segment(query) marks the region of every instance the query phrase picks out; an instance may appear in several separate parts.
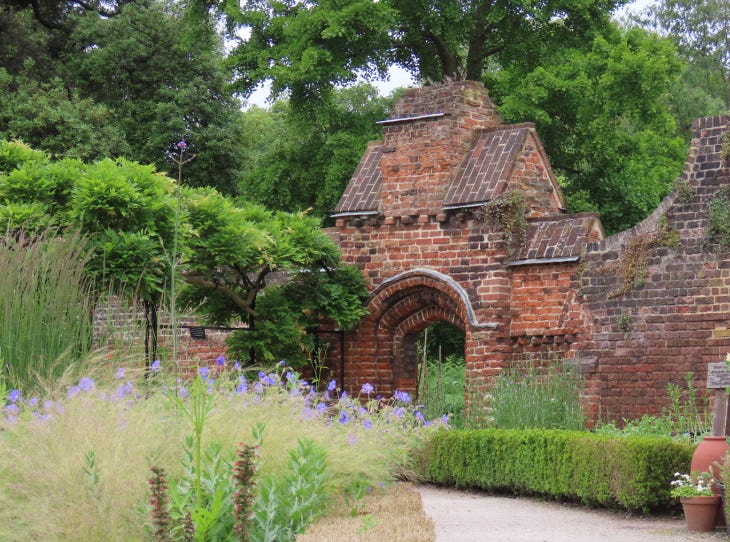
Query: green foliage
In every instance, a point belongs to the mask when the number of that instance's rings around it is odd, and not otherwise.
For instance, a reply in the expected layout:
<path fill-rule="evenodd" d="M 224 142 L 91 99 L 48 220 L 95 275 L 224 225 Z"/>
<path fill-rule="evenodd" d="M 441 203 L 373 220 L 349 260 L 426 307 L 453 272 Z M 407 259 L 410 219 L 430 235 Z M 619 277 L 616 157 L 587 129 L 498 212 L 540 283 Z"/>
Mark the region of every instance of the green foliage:
<path fill-rule="evenodd" d="M 448 414 L 450 426 L 458 428 L 464 426 L 465 420 L 465 368 L 462 349 L 462 356 L 447 356 L 443 362 L 437 359 L 428 361 L 425 370 L 422 363 L 419 369 L 419 378 L 418 399 L 420 403 L 424 404 L 424 416 L 429 419 Z"/>
<path fill-rule="evenodd" d="M 596 429 L 597 433 L 614 436 L 644 436 L 667 437 L 679 440 L 687 440 L 698 442 L 711 431 L 712 416 L 709 406 L 709 397 L 706 393 L 700 394 L 694 384 L 694 373 L 688 372 L 684 378 L 685 384 L 684 388 L 674 383 L 668 383 L 666 388 L 669 405 L 662 409 L 662 413 L 658 417 L 646 414 L 639 419 L 631 420 L 624 419 L 620 429 L 614 422 L 600 423 Z"/>
<path fill-rule="evenodd" d="M 543 43 L 579 42 L 607 23 L 609 12 L 621 1 L 581 2 L 566 0 L 550 3 L 533 2 L 529 3 L 508 2 L 497 5 L 485 0 L 466 3 L 450 0 L 435 5 L 402 0 L 387 0 L 376 2 L 361 0 L 341 4 L 328 0 L 300 4 L 292 1 L 274 3 L 262 1 L 249 3 L 243 8 L 231 2 L 198 1 L 198 13 L 212 5 L 225 14 L 230 35 L 246 35 L 229 58 L 235 71 L 239 90 L 248 92 L 261 82 L 270 78 L 275 96 L 288 89 L 296 103 L 300 104 L 309 98 L 326 96 L 334 86 L 354 81 L 358 74 L 383 73 L 388 64 L 394 61 L 427 81 L 454 79 L 480 80 L 489 62 L 497 58 L 506 66 L 514 59 L 529 55 L 540 56 Z"/>
<path fill-rule="evenodd" d="M 130 151 L 121 129 L 113 122 L 112 113 L 107 107 L 81 96 L 77 89 L 70 90 L 59 77 L 34 79 L 24 75 L 11 75 L 0 66 L 0 139 L 20 139 L 33 146 L 59 157 L 64 156 L 88 160 L 93 160 L 108 156 L 118 156 Z M 33 61 L 27 61 L 26 71 L 32 71 Z"/>
<path fill-rule="evenodd" d="M 263 204 L 268 208 L 293 212 L 311 208 L 316 216 L 325 217 L 332 213 L 369 141 L 380 138 L 381 134 L 377 121 L 386 118 L 395 101 L 395 97 L 385 98 L 379 97 L 375 88 L 365 83 L 350 88 L 335 90 L 324 103 L 301 110 L 289 101 L 277 101 L 270 110 L 251 108 L 243 114 L 244 146 L 246 150 L 246 169 L 237 186 L 238 191 L 245 199 Z"/>
<path fill-rule="evenodd" d="M 534 121 L 556 174 L 561 178 L 570 211 L 598 210 L 608 234 L 613 233 L 634 225 L 653 211 L 668 192 L 684 161 L 686 148 L 683 138 L 679 136 L 676 122 L 666 107 L 666 101 L 679 78 L 682 68 L 675 49 L 670 41 L 636 28 L 625 30 L 613 28 L 592 40 L 590 47 L 578 48 L 556 45 L 535 63 L 518 61 L 495 72 L 487 83 L 506 122 Z"/>
<path fill-rule="evenodd" d="M 314 347 L 306 333 L 308 327 L 315 327 L 321 317 L 330 318 L 343 328 L 353 327 L 365 311 L 362 301 L 367 294 L 362 277 L 356 269 L 340 266 L 338 248 L 320 228 L 319 220 L 304 213 L 292 214 L 268 211 L 257 205 L 235 206 L 232 201 L 212 190 L 194 193 L 189 204 L 190 237 L 186 239 L 188 251 L 184 276 L 190 286 L 181 295 L 181 300 L 195 306 L 213 322 L 225 324 L 234 319 L 248 323 L 248 329 L 233 333 L 229 341 L 229 352 L 240 359 L 273 361 L 286 358 L 290 363 L 302 364 Z"/>
<path fill-rule="evenodd" d="M 259 485 L 260 491 L 256 504 L 252 527 L 251 540 L 257 542 L 290 542 L 326 510 L 330 492 L 327 487 L 329 476 L 327 472 L 326 452 L 313 441 L 300 439 L 294 449 L 288 451 L 288 470 L 262 480 Z"/>
<path fill-rule="evenodd" d="M 56 156 L 69 156 L 88 161 L 121 156 L 141 162 L 154 164 L 160 171 L 169 168 L 164 155 L 169 146 L 183 137 L 194 146 L 197 159 L 186 168 L 186 183 L 193 185 L 213 184 L 226 192 L 233 192 L 243 167 L 242 131 L 240 101 L 231 94 L 223 61 L 222 42 L 212 25 L 190 28 L 183 7 L 156 0 L 150 2 L 136 1 L 116 3 L 113 17 L 105 16 L 106 10 L 85 10 L 76 5 L 65 14 L 62 31 L 49 31 L 36 23 L 27 4 L 0 16 L 0 130 L 0 138 L 18 138 Z"/>
<path fill-rule="evenodd" d="M 527 231 L 526 210 L 521 192 L 517 190 L 511 190 L 484 205 L 476 214 L 493 226 L 500 229 L 506 249 L 508 258 L 512 259 L 524 243 Z"/>
<path fill-rule="evenodd" d="M 523 364 L 516 364 L 505 369 L 492 380 L 485 402 L 488 409 L 489 425 L 500 428 L 555 428 L 576 430 L 585 428 L 585 418 L 583 414 L 581 396 L 583 388 L 583 381 L 578 371 L 566 368 L 560 359 L 541 363 L 537 361 L 530 361 Z M 479 405 L 475 404 L 474 408 L 478 409 Z"/>
<path fill-rule="evenodd" d="M 3 246 L 0 252 L 0 267 L 3 271 L 0 277 L 0 359 L 4 365 L 3 376 L 14 388 L 27 389 L 38 388 L 39 382 L 59 376 L 69 365 L 88 354 L 92 345 L 92 306 L 89 283 L 85 273 L 85 266 L 90 256 L 87 239 L 70 231 L 57 237 L 52 229 L 38 235 L 28 236 L 23 232 L 7 231 L 0 241 Z"/>
<path fill-rule="evenodd" d="M 571 500 L 594 506 L 601 506 L 645 513 L 655 510 L 668 510 L 677 505 L 670 496 L 670 483 L 677 471 L 687 471 L 695 445 L 673 441 L 667 438 L 638 437 L 614 438 L 583 432 L 532 429 L 518 430 L 485 429 L 481 430 L 458 430 L 434 433 L 427 449 L 424 473 L 429 481 L 464 488 L 476 488 L 519 495 L 537 495 L 562 500 Z"/>
<path fill-rule="evenodd" d="M 665 33 L 676 43 L 682 57 L 688 61 L 688 67 L 683 78 L 686 85 L 694 85 L 696 102 L 728 108 L 730 104 L 730 87 L 727 76 L 730 68 L 728 61 L 730 54 L 728 38 L 730 34 L 730 20 L 728 16 L 726 3 L 720 0 L 662 0 L 652 4 L 644 12 L 639 22 L 650 28 L 657 28 Z M 702 115 L 694 116 L 704 116 L 713 113 L 704 111 Z"/>
<path fill-rule="evenodd" d="M 706 237 L 709 243 L 716 243 L 722 253 L 726 251 L 730 245 L 730 190 L 723 188 L 714 194 L 707 204 L 708 221 L 706 229 Z"/>

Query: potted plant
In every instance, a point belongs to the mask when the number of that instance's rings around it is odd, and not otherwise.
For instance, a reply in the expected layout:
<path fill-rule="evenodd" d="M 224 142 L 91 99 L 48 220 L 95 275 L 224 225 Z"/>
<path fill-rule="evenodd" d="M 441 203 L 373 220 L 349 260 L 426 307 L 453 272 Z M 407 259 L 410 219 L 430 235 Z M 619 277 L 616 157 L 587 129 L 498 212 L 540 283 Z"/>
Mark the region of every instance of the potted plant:
<path fill-rule="evenodd" d="M 714 478 L 710 472 L 694 472 L 690 474 L 675 473 L 675 479 L 671 482 L 672 488 L 670 492 L 671 496 L 679 498 L 682 505 L 688 530 L 699 532 L 709 532 L 714 530 L 720 510 L 720 496 L 714 494 L 713 488 Z"/>

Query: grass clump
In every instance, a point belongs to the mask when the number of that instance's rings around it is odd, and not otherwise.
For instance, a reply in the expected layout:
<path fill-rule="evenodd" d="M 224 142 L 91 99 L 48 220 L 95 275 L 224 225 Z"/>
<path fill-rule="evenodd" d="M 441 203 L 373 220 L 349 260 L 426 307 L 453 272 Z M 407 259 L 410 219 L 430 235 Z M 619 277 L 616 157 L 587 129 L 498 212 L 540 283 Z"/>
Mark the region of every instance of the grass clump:
<path fill-rule="evenodd" d="M 694 381 L 695 377 L 693 372 L 687 372 L 684 377 L 684 387 L 674 383 L 668 383 L 666 390 L 669 402 L 668 406 L 664 407 L 659 415 L 652 415 L 646 414 L 635 420 L 623 419 L 622 423 L 608 422 L 599 423 L 595 431 L 600 434 L 615 436 L 645 436 L 668 437 L 678 440 L 686 440 L 698 443 L 706 435 L 710 433 L 712 424 L 712 416 L 709 405 L 709 396 L 700 392 L 696 387 Z"/>
<path fill-rule="evenodd" d="M 3 245 L 0 253 L 0 363 L 4 368 L 4 376 L 14 386 L 20 388 L 28 387 L 38 378 L 49 379 L 58 377 L 70 363 L 81 359 L 89 353 L 93 339 L 92 306 L 89 284 L 85 277 L 85 268 L 89 255 L 84 238 L 78 234 L 55 235 L 51 230 L 31 235 L 21 231 L 7 231 L 0 241 Z"/>
<path fill-rule="evenodd" d="M 488 422 L 490 426 L 505 429 L 534 428 L 580 430 L 585 429 L 585 417 L 583 413 L 581 398 L 583 382 L 579 372 L 568 369 L 559 359 L 542 363 L 531 361 L 507 367 L 495 378 L 484 400 L 488 413 Z M 475 410 L 479 406 L 475 400 Z"/>
<path fill-rule="evenodd" d="M 449 416 L 449 422 L 452 427 L 460 428 L 464 426 L 465 412 L 465 366 L 463 357 L 449 355 L 444 361 L 438 360 L 421 363 L 420 372 L 418 394 L 419 401 L 424 404 L 424 414 L 431 419 L 445 414 Z"/>
<path fill-rule="evenodd" d="M 422 443 L 427 423 L 402 392 L 390 402 L 373 399 L 373 388 L 364 386 L 359 398 L 338 392 L 335 382 L 321 395 L 286 368 L 247 377 L 237 370 L 223 371 L 221 367 L 201 368 L 193 381 L 171 381 L 157 363 L 149 374 L 101 365 L 80 379 L 66 375 L 41 397 L 26 397 L 11 389 L 0 417 L 0 540 L 72 540 L 76 541 L 185 540 L 194 528 L 195 540 L 233 540 L 236 521 L 227 510 L 245 508 L 246 496 L 237 493 L 231 478 L 247 479 L 252 476 L 235 470 L 241 442 L 255 446 L 255 475 L 249 484 L 255 495 L 251 532 L 267 520 L 277 524 L 282 500 L 304 496 L 317 480 L 317 513 L 326 511 L 329 504 L 363 480 L 370 486 L 411 475 L 411 455 Z M 149 480 L 156 476 L 157 502 L 168 502 L 151 520 Z M 312 512 L 300 525 L 285 527 L 273 540 L 286 541 L 317 515 Z M 218 512 L 219 521 L 207 521 Z"/>

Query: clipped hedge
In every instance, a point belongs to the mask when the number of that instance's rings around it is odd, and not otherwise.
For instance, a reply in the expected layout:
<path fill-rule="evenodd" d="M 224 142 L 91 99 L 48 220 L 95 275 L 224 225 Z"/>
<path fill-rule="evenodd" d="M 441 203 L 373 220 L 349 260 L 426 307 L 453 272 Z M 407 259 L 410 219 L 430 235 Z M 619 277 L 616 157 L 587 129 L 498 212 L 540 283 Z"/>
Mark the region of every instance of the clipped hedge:
<path fill-rule="evenodd" d="M 695 445 L 656 437 L 608 437 L 587 432 L 537 429 L 517 430 L 484 429 L 441 431 L 434 433 L 426 448 L 421 467 L 425 478 L 432 483 L 515 494 L 543 496 L 562 500 L 577 501 L 590 506 L 601 506 L 645 513 L 676 508 L 676 499 L 669 497 L 670 483 L 676 472 L 688 472 Z"/>

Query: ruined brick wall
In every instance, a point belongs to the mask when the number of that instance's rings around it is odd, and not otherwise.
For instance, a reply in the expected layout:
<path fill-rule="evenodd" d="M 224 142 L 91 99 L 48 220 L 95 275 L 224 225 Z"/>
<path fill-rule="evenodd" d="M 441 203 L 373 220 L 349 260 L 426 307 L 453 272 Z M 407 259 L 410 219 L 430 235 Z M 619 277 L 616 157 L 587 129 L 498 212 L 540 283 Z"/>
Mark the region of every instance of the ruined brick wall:
<path fill-rule="evenodd" d="M 631 230 L 604 240 L 600 219 L 593 214 L 564 215 L 562 198 L 533 127 L 503 125 L 496 114 L 484 115 L 467 130 L 451 116 L 432 115 L 447 93 L 468 93 L 470 108 L 492 111 L 487 94 L 470 82 L 464 86 L 447 85 L 406 95 L 407 104 L 420 99 L 417 119 L 401 119 L 384 125 L 384 140 L 370 146 L 336 210 L 337 225 L 332 231 L 346 260 L 361 267 L 371 294 L 368 315 L 358 329 L 346 335 L 345 387 L 355 389 L 367 380 L 384 392 L 415 387 L 413 336 L 436 320 L 447 320 L 464 330 L 467 378 L 488 378 L 506 364 L 532 356 L 558 356 L 582 368 L 586 381 L 585 409 L 592 420 L 630 418 L 660 411 L 667 403 L 666 384 L 682 384 L 685 373 L 693 370 L 702 389 L 708 363 L 721 360 L 730 348 L 730 258 L 707 241 L 707 205 L 721 187 L 728 186 L 726 117 L 696 120 L 690 156 L 675 189 L 649 218 Z M 528 219 L 526 236 L 517 250 L 510 251 L 500 226 L 482 218 L 475 210 L 510 190 L 520 191 Z"/>
<path fill-rule="evenodd" d="M 704 387 L 708 363 L 722 361 L 730 348 L 730 258 L 707 238 L 708 204 L 730 181 L 726 162 L 727 146 L 727 116 L 695 120 L 689 157 L 675 189 L 651 216 L 630 230 L 589 246 L 584 258 L 582 271 L 572 287 L 581 294 L 593 317 L 594 329 L 592 336 L 582 338 L 579 347 L 586 356 L 595 360 L 589 376 L 600 390 L 599 415 L 609 418 L 635 418 L 646 412 L 656 413 L 667 404 L 666 384 L 682 384 L 684 373 L 695 372 L 699 388 Z"/>

